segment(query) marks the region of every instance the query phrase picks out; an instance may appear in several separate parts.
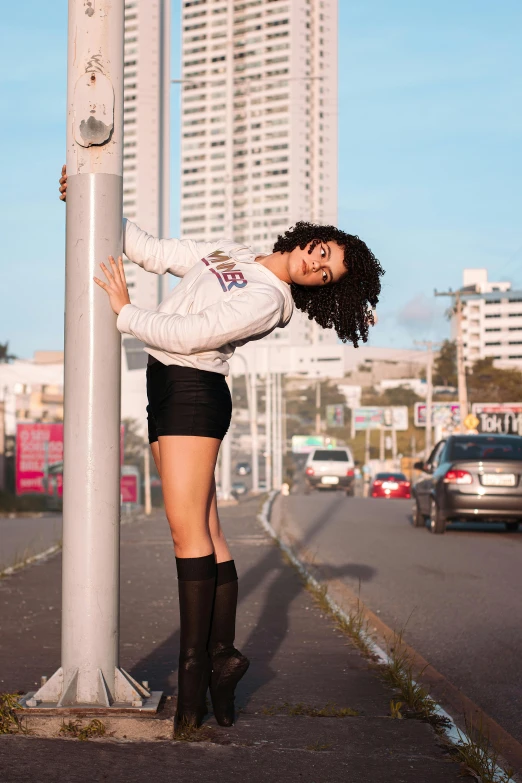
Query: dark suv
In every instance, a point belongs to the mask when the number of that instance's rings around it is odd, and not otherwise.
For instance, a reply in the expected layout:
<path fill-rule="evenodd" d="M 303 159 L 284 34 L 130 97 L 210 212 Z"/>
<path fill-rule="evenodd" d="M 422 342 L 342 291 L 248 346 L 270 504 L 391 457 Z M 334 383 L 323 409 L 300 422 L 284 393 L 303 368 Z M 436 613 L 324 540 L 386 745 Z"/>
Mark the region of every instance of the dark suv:
<path fill-rule="evenodd" d="M 503 521 L 509 531 L 515 531 L 522 520 L 522 437 L 515 435 L 480 435 L 453 435 L 437 444 L 426 462 L 415 463 L 414 467 L 426 474 L 415 483 L 412 489 L 414 499 L 413 522 L 416 527 L 425 526 L 427 517 L 430 531 L 436 534 L 444 533 L 448 522 L 455 520 L 492 521 Z"/>

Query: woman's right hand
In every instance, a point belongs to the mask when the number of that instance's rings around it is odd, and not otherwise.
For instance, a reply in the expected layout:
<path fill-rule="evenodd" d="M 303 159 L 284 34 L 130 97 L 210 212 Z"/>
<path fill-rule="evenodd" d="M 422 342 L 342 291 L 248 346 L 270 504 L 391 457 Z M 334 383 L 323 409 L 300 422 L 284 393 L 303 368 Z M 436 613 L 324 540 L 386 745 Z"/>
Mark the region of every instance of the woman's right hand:
<path fill-rule="evenodd" d="M 59 188 L 60 194 L 59 198 L 64 202 L 66 201 L 67 181 L 66 165 L 65 164 L 62 166 L 61 177 L 59 180 L 60 187 Z"/>

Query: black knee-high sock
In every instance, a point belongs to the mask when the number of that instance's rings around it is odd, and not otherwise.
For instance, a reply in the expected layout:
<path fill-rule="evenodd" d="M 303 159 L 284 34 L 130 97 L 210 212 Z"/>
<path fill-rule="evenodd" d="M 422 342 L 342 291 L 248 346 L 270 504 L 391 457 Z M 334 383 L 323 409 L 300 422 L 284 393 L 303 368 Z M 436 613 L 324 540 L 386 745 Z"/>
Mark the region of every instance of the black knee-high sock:
<path fill-rule="evenodd" d="M 216 588 L 210 635 L 209 651 L 211 655 L 227 650 L 233 649 L 235 634 L 236 613 L 238 596 L 238 579 L 234 559 L 217 564 Z"/>
<path fill-rule="evenodd" d="M 178 579 L 180 610 L 180 655 L 198 655 L 206 650 L 209 637 L 216 580 L 216 566 L 214 553 L 207 556 L 196 558 L 176 558 Z"/>
<path fill-rule="evenodd" d="M 210 674 L 210 661 L 207 649 L 210 631 L 216 581 L 216 569 L 215 556 L 213 554 L 199 558 L 176 558 L 178 577 L 180 616 L 180 652 L 179 659 L 177 716 L 179 721 L 199 727 L 205 712 L 205 695 L 208 687 Z"/>

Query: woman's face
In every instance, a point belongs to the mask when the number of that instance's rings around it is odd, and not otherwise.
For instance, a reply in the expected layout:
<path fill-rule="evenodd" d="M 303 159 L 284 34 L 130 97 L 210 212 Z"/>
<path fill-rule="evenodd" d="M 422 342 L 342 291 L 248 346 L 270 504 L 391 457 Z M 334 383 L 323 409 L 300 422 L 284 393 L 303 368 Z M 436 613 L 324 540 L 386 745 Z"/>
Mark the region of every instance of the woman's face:
<path fill-rule="evenodd" d="M 292 283 L 303 286 L 320 286 L 329 285 L 338 281 L 348 273 L 344 262 L 344 249 L 333 241 L 327 242 L 322 242 L 318 240 L 313 240 L 303 249 L 297 247 L 289 253 L 288 264 L 288 270 Z"/>

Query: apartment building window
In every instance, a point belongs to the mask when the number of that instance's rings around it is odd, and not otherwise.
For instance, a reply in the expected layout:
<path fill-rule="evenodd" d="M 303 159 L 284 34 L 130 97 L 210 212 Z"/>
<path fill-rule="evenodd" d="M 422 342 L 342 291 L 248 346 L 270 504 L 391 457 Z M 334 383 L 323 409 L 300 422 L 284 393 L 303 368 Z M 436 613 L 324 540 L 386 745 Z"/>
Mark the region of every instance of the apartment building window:
<path fill-rule="evenodd" d="M 522 312 L 518 312 L 520 313 L 509 313 L 508 316 L 511 317 L 522 317 Z"/>

